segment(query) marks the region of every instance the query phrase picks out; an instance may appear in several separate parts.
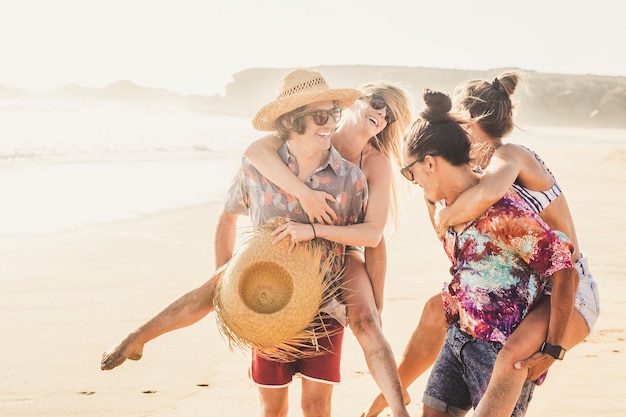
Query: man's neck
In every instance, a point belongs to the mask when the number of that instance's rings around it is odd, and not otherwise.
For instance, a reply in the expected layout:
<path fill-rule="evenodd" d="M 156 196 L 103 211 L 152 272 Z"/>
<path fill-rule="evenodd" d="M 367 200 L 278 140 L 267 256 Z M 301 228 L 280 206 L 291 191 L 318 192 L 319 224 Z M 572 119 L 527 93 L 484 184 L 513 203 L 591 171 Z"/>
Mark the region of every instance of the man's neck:
<path fill-rule="evenodd" d="M 318 167 L 319 168 L 328 158 L 330 150 L 320 150 L 319 148 L 315 148 L 304 146 L 300 143 L 287 141 L 287 145 L 289 149 L 290 154 L 295 157 L 298 165 L 298 178 L 303 181 L 312 175 Z"/>

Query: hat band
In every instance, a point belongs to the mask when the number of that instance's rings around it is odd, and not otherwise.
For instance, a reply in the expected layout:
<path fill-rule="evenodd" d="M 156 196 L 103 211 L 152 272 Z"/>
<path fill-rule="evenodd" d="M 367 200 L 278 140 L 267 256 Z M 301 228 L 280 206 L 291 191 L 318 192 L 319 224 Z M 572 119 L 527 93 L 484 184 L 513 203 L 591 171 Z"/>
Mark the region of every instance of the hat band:
<path fill-rule="evenodd" d="M 303 83 L 297 84 L 290 88 L 282 92 L 278 97 L 278 99 L 285 98 L 304 91 L 311 90 L 318 90 L 322 87 L 328 88 L 326 83 L 324 79 L 320 77 L 315 78 L 307 81 Z"/>

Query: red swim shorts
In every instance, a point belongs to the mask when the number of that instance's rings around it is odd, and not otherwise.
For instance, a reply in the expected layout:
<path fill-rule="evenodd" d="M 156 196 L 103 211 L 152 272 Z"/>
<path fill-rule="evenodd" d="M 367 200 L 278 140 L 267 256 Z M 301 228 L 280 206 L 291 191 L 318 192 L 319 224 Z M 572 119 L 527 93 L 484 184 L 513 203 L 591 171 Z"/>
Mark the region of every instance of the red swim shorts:
<path fill-rule="evenodd" d="M 274 388 L 285 387 L 291 383 L 294 375 L 299 374 L 304 378 L 330 384 L 336 384 L 340 382 L 340 364 L 344 327 L 336 320 L 328 317 L 324 321 L 332 335 L 328 337 L 322 337 L 317 340 L 318 344 L 323 347 L 319 355 L 290 362 L 282 362 L 270 360 L 258 355 L 256 351 L 252 351 L 251 379 L 259 386 Z"/>

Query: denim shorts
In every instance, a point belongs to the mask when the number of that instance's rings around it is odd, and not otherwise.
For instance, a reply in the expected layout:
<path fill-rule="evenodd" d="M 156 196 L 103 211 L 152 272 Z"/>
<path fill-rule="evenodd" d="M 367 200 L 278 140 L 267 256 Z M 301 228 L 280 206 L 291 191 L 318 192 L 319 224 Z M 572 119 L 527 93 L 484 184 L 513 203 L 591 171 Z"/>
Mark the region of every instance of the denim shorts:
<path fill-rule="evenodd" d="M 501 343 L 478 339 L 460 330 L 457 323 L 447 327 L 445 343 L 431 371 L 422 401 L 426 405 L 434 409 L 458 417 L 464 416 L 471 408 L 475 408 L 486 390 L 498 352 L 503 348 Z M 520 417 L 524 415 L 532 396 L 536 384 L 527 381 L 524 385 L 520 396 L 511 417 Z"/>

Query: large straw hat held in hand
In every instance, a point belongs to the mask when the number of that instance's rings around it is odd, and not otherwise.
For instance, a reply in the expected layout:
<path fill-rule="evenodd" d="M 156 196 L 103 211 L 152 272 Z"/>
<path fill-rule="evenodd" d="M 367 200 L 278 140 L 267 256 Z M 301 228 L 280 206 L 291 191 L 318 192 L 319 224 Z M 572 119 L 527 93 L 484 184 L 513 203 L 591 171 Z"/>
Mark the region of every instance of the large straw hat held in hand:
<path fill-rule="evenodd" d="M 330 89 L 327 83 L 318 71 L 305 69 L 297 69 L 287 74 L 280 80 L 278 85 L 276 99 L 259 110 L 253 120 L 253 124 L 254 128 L 262 131 L 275 131 L 274 123 L 280 116 L 298 108 L 306 105 L 321 101 L 332 100 L 337 102 L 337 106 L 341 108 L 346 108 L 353 104 L 360 94 L 359 90 L 353 89 Z"/>
<path fill-rule="evenodd" d="M 283 239 L 276 245 L 272 245 L 271 227 L 263 226 L 251 233 L 227 265 L 216 291 L 214 301 L 216 317 L 219 329 L 228 340 L 231 348 L 256 348 L 260 354 L 270 359 L 287 361 L 317 354 L 315 350 L 302 348 L 304 344 L 310 345 L 317 337 L 328 336 L 318 318 L 321 308 L 334 294 L 328 294 L 328 285 L 323 277 L 330 268 L 332 258 L 322 263 L 322 254 L 325 249 L 314 241 L 299 245 L 289 254 L 289 239 Z"/>

